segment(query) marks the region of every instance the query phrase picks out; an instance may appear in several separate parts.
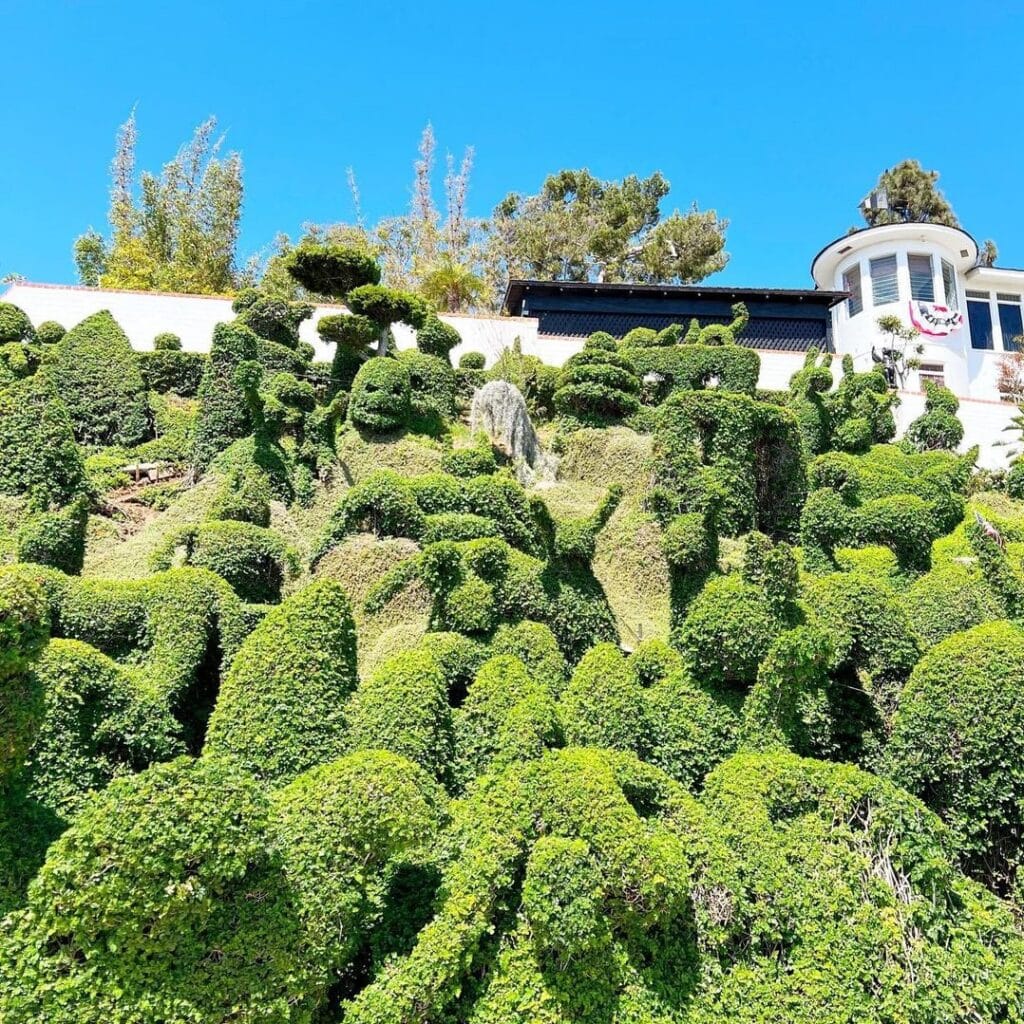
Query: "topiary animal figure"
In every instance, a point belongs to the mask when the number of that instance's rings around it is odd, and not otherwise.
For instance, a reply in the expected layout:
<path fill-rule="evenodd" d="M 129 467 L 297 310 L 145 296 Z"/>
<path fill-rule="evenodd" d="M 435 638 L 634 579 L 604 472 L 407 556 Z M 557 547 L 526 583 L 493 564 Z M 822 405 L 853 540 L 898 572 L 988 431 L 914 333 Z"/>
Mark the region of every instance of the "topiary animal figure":
<path fill-rule="evenodd" d="M 926 397 L 924 413 L 909 425 L 905 439 L 916 451 L 955 450 L 963 440 L 964 428 L 956 414 L 960 403 L 950 389 L 926 381 L 924 387 Z"/>

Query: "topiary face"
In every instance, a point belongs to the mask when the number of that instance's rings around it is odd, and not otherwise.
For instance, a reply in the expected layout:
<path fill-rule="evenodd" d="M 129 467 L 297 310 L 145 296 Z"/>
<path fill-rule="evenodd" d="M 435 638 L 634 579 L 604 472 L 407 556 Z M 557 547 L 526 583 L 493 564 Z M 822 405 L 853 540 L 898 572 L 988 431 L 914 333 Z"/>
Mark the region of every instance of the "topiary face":
<path fill-rule="evenodd" d="M 397 360 L 386 358 L 374 358 L 367 361 L 358 372 L 353 383 L 349 409 L 351 421 L 356 425 L 375 432 L 382 432 L 399 429 L 405 426 L 410 414 L 410 382 L 408 370 Z"/>

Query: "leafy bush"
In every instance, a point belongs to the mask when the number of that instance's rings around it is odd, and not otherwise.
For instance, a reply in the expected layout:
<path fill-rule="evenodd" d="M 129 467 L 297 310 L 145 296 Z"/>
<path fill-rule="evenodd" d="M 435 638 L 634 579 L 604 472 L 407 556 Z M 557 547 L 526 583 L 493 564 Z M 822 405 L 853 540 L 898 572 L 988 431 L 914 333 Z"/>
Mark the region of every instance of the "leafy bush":
<path fill-rule="evenodd" d="M 373 432 L 385 432 L 401 429 L 407 425 L 411 411 L 411 388 L 408 369 L 400 362 L 394 359 L 374 358 L 363 364 L 353 381 L 348 413 L 353 424 Z"/>
<path fill-rule="evenodd" d="M 151 559 L 151 566 L 157 570 L 169 569 L 177 560 L 182 564 L 213 571 L 227 581 L 242 600 L 255 603 L 275 603 L 280 600 L 282 589 L 288 577 L 297 572 L 297 556 L 287 546 L 276 531 L 237 520 L 224 520 L 208 522 L 173 533 Z"/>
<path fill-rule="evenodd" d="M 88 517 L 88 502 L 84 496 L 80 496 L 63 510 L 37 513 L 26 519 L 18 531 L 17 538 L 18 560 L 25 562 L 30 562 L 53 567 L 73 576 L 81 572 L 84 560 Z"/>
<path fill-rule="evenodd" d="M 318 579 L 266 615 L 239 650 L 221 686 L 217 704 L 210 718 L 204 755 L 232 757 L 257 778 L 283 783 L 315 765 L 326 763 L 343 754 L 345 747 L 345 700 L 356 685 L 356 638 L 351 608 L 342 588 L 332 580 Z"/>
<path fill-rule="evenodd" d="M 576 746 L 605 747 L 644 755 L 649 738 L 645 696 L 632 669 L 619 649 L 611 643 L 601 643 L 589 650 L 576 667 L 559 706 L 567 743 Z"/>
<path fill-rule="evenodd" d="M 257 337 L 251 330 L 239 324 L 217 324 L 214 330 L 209 357 L 199 389 L 200 411 L 196 443 L 196 463 L 201 468 L 206 468 L 217 454 L 228 447 L 233 441 L 249 434 L 253 428 L 251 413 L 244 390 L 237 376 L 242 364 L 257 359 Z"/>
<path fill-rule="evenodd" d="M 590 337 L 582 350 L 569 358 L 564 365 L 553 398 L 555 408 L 560 414 L 574 417 L 583 422 L 599 423 L 629 415 L 639 408 L 638 394 L 640 387 L 636 369 L 630 359 L 616 351 L 613 338 L 610 349 L 599 334 Z"/>
<path fill-rule="evenodd" d="M 946 638 L 924 655 L 903 690 L 893 723 L 887 758 L 891 777 L 938 812 L 952 829 L 961 862 L 968 873 L 1002 894 L 1011 891 L 1024 854 L 1024 640 L 1022 630 L 1007 622 L 992 622 Z"/>
<path fill-rule="evenodd" d="M 991 590 L 978 568 L 953 561 L 936 566 L 928 573 L 920 577 L 910 586 L 902 597 L 902 603 L 913 630 L 930 646 L 955 633 L 962 632 L 989 621 L 1006 617 L 1002 601 Z"/>
<path fill-rule="evenodd" d="M 249 523 L 259 527 L 270 527 L 270 504 L 273 494 L 269 476 L 258 466 L 254 464 L 246 467 L 235 467 L 226 474 L 210 511 L 211 519 L 230 520 Z"/>
<path fill-rule="evenodd" d="M 56 321 L 48 320 L 39 324 L 35 331 L 36 339 L 40 344 L 47 345 L 54 345 L 60 342 L 60 341 L 66 333 L 66 329 Z"/>
<path fill-rule="evenodd" d="M 399 359 L 408 369 L 412 410 L 419 419 L 429 421 L 433 418 L 447 419 L 454 415 L 457 384 L 455 373 L 447 360 L 411 348 L 399 352 Z"/>
<path fill-rule="evenodd" d="M 40 508 L 66 504 L 86 488 L 85 469 L 66 409 L 46 379 L 37 375 L 0 391 L 0 494 L 25 495 Z"/>
<path fill-rule="evenodd" d="M 182 345 L 181 339 L 178 335 L 171 332 L 163 332 L 156 335 L 153 340 L 153 350 L 162 352 L 175 351 L 182 351 Z"/>
<path fill-rule="evenodd" d="M 182 397 L 192 397 L 198 393 L 209 358 L 205 353 L 188 352 L 172 349 L 165 348 L 137 354 L 141 373 L 146 389 L 161 394 L 172 393 Z"/>
<path fill-rule="evenodd" d="M 452 326 L 431 313 L 425 320 L 422 326 L 417 330 L 416 337 L 417 347 L 421 353 L 439 358 L 450 363 L 450 351 L 462 342 L 458 331 Z M 475 369 L 483 369 L 482 363 Z M 464 364 L 460 361 L 460 366 Z"/>
<path fill-rule="evenodd" d="M 12 343 L 18 343 L 35 340 L 35 334 L 29 317 L 17 306 L 11 303 L 0 302 L 0 345 Z"/>
<path fill-rule="evenodd" d="M 148 429 L 148 413 L 144 383 L 135 354 L 125 333 L 107 310 L 88 317 L 70 330 L 52 352 L 46 371 L 69 414 L 76 439 L 85 443 L 101 445 L 117 444 L 129 447 L 145 439 Z"/>
<path fill-rule="evenodd" d="M 434 657 L 425 648 L 395 655 L 380 665 L 369 679 L 363 681 L 350 700 L 347 709 L 349 747 L 354 750 L 367 749 L 385 750 L 409 759 L 443 782 L 447 776 L 453 759 L 453 735 L 445 678 Z"/>
<path fill-rule="evenodd" d="M 459 368 L 467 370 L 484 370 L 486 363 L 485 357 L 482 353 L 475 351 L 470 351 L 462 354 L 459 360 Z"/>
<path fill-rule="evenodd" d="M 299 345 L 299 325 L 313 315 L 314 307 L 308 303 L 292 302 L 265 294 L 254 288 L 246 288 L 239 292 L 232 304 L 232 309 L 237 315 L 237 322 L 249 327 L 259 337 L 294 351 Z"/>
<path fill-rule="evenodd" d="M 309 292 L 341 301 L 353 289 L 363 284 L 380 282 L 380 269 L 372 258 L 356 250 L 333 245 L 304 243 L 290 253 L 286 265 L 287 273 L 299 284 Z"/>
<path fill-rule="evenodd" d="M 925 412 L 907 427 L 906 439 L 917 451 L 946 450 L 955 450 L 963 439 L 964 429 L 956 415 L 960 403 L 948 388 L 925 382 Z"/>

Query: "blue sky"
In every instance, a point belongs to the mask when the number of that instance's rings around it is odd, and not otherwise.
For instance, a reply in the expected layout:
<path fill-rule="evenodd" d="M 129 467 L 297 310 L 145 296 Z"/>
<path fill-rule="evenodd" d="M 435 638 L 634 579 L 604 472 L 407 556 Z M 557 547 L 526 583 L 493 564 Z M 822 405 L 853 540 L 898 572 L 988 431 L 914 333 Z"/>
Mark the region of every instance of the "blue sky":
<path fill-rule="evenodd" d="M 548 172 L 584 165 L 602 178 L 661 170 L 673 184 L 667 207 L 697 202 L 729 218 L 730 263 L 713 284 L 809 286 L 809 261 L 821 246 L 859 221 L 856 204 L 883 168 L 909 155 L 942 172 L 941 184 L 969 232 L 998 241 L 1002 265 L 1024 267 L 1024 122 L 1024 22 L 1020 4 L 760 3 L 721 0 L 701 5 L 653 0 L 643 3 L 358 3 L 297 0 L 276 4 L 223 2 L 129 3 L 2 0 L 3 155 L 0 159 L 0 275 L 15 271 L 35 281 L 72 282 L 72 239 L 90 225 L 105 229 L 108 171 L 116 127 L 137 107 L 140 167 L 157 170 L 206 115 L 216 114 L 231 146 L 244 155 L 246 190 L 240 257 L 268 246 L 278 230 L 297 235 L 303 222 L 352 218 L 344 171 L 355 168 L 368 220 L 406 208 L 416 147 L 424 123 L 433 122 L 441 153 L 476 147 L 470 207 L 483 216 L 509 191 L 535 191 Z"/>

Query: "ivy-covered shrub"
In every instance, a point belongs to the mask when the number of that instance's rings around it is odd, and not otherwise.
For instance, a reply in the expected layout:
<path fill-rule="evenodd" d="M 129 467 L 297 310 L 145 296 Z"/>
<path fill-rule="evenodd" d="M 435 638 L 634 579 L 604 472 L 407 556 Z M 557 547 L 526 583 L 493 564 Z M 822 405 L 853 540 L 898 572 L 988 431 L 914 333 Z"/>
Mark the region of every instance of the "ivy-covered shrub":
<path fill-rule="evenodd" d="M 641 686 L 648 687 L 683 669 L 682 656 L 665 639 L 653 638 L 641 642 L 629 655 L 628 661 Z"/>
<path fill-rule="evenodd" d="M 238 379 L 239 370 L 243 363 L 254 361 L 257 357 L 257 336 L 245 325 L 221 323 L 215 326 L 209 356 L 199 388 L 200 410 L 196 442 L 196 464 L 204 470 L 219 452 L 227 448 L 232 442 L 249 434 L 253 428 L 250 409 L 242 383 Z"/>
<path fill-rule="evenodd" d="M 258 778 L 283 783 L 315 765 L 326 763 L 343 754 L 345 747 L 345 701 L 356 685 L 356 637 L 351 608 L 343 589 L 332 580 L 318 579 L 268 613 L 240 648 L 221 686 L 217 704 L 210 718 L 204 755 L 232 757 Z"/>
<path fill-rule="evenodd" d="M 514 624 L 506 623 L 498 628 L 490 644 L 490 649 L 493 655 L 510 655 L 519 659 L 527 668 L 532 677 L 540 682 L 557 698 L 565 687 L 568 668 L 555 636 L 547 626 L 541 623 L 525 620 Z"/>
<path fill-rule="evenodd" d="M 819 363 L 819 350 L 813 347 L 806 354 L 803 367 L 792 376 L 789 383 L 788 403 L 797 418 L 805 452 L 810 456 L 821 454 L 831 448 L 834 425 L 832 403 L 828 395 L 834 383 L 831 368 L 832 353 L 825 353 Z"/>
<path fill-rule="evenodd" d="M 273 494 L 271 483 L 267 473 L 256 464 L 243 467 L 233 467 L 225 476 L 210 511 L 211 519 L 245 522 L 261 527 L 270 527 L 270 504 Z"/>
<path fill-rule="evenodd" d="M 298 910 L 269 830 L 270 803 L 256 780 L 222 760 L 181 758 L 113 783 L 85 806 L 73 825 L 53 846 L 30 892 L 28 907 L 13 917 L 0 958 L 0 1007 L 6 1020 L 85 1024 L 155 1020 L 173 1024 L 229 1019 L 242 1004 L 252 1020 L 286 1020 L 300 1007 L 310 1012 L 309 992 L 320 979 L 305 951 Z"/>
<path fill-rule="evenodd" d="M 597 645 L 585 654 L 576 667 L 559 705 L 566 741 L 569 745 L 603 747 L 644 755 L 649 738 L 649 728 L 645 694 L 624 655 L 614 644 L 602 643 Z"/>
<path fill-rule="evenodd" d="M 130 447 L 144 440 L 149 429 L 146 390 L 136 355 L 125 333 L 108 311 L 102 311 L 88 317 L 70 330 L 53 350 L 46 371 L 69 414 L 76 439 L 85 443 L 100 445 L 116 444 Z"/>
<path fill-rule="evenodd" d="M 64 818 L 72 818 L 90 794 L 102 790 L 113 778 L 139 771 L 153 762 L 167 760 L 183 751 L 177 725 L 169 710 L 142 686 L 139 680 L 96 649 L 78 640 L 51 639 L 32 670 L 45 697 L 45 713 L 27 765 L 29 796 Z"/>
<path fill-rule="evenodd" d="M 964 429 L 956 414 L 959 407 L 959 401 L 950 389 L 925 381 L 925 412 L 907 427 L 906 440 L 917 451 L 955 450 L 963 440 Z"/>
<path fill-rule="evenodd" d="M 419 907 L 396 906 L 397 901 L 415 902 L 415 893 L 396 889 L 395 880 L 429 857 L 441 811 L 443 795 L 425 772 L 402 757 L 379 750 L 358 752 L 306 772 L 273 795 L 272 835 L 302 924 L 303 955 L 318 968 L 317 986 L 307 1006 L 321 1009 L 330 1002 L 330 990 L 351 972 L 351 963 L 379 932 L 397 928 L 403 914 L 413 919 Z M 387 949 L 388 936 L 375 943 Z M 281 1019 L 295 1019 L 294 1013 Z"/>
<path fill-rule="evenodd" d="M 434 656 L 424 648 L 395 655 L 380 665 L 369 679 L 364 680 L 349 701 L 347 709 L 349 747 L 353 750 L 367 749 L 386 750 L 411 760 L 441 782 L 447 779 L 453 757 L 453 735 L 446 680 Z"/>
<path fill-rule="evenodd" d="M 411 408 L 416 419 L 428 425 L 439 424 L 454 415 L 457 385 L 455 372 L 447 360 L 413 349 L 407 349 L 400 352 L 398 357 L 409 372 Z"/>
<path fill-rule="evenodd" d="M 827 396 L 832 430 L 831 446 L 845 452 L 864 453 L 873 445 L 887 443 L 895 436 L 896 426 L 892 410 L 898 399 L 890 390 L 883 372 L 878 368 L 865 372 L 854 372 L 852 357 L 848 354 L 842 359 L 842 374 L 837 389 Z"/>
<path fill-rule="evenodd" d="M 628 357 L 618 352 L 615 340 L 599 331 L 590 337 L 582 350 L 569 358 L 563 366 L 553 400 L 556 411 L 562 415 L 573 417 L 583 422 L 601 423 L 621 418 L 637 411 L 640 384 L 636 369 Z"/>
<path fill-rule="evenodd" d="M 187 352 L 171 348 L 163 348 L 148 352 L 136 353 L 146 389 L 161 394 L 173 393 L 181 397 L 194 397 L 198 392 L 209 358 L 205 353 Z"/>
<path fill-rule="evenodd" d="M 988 584 L 977 566 L 964 564 L 958 561 L 950 561 L 933 567 L 930 572 L 919 577 L 901 596 L 901 603 L 915 633 L 921 637 L 927 646 L 934 645 L 952 634 L 962 632 L 989 621 L 1007 617 L 1004 605 Z"/>
<path fill-rule="evenodd" d="M 477 776 L 512 763 L 536 758 L 548 747 L 561 743 L 561 731 L 557 707 L 551 693 L 541 681 L 530 674 L 525 665 L 512 655 L 495 655 L 481 666 L 468 690 L 464 703 L 453 715 L 457 756 L 456 777 L 461 787 Z"/>
<path fill-rule="evenodd" d="M 31 670 L 31 664 L 37 658 L 47 641 L 50 629 L 50 614 L 45 593 L 38 583 L 28 576 L 0 568 L 0 792 L 4 787 L 8 778 L 20 766 L 36 735 L 44 714 L 43 691 L 38 678 Z"/>
<path fill-rule="evenodd" d="M 39 324 L 35 331 L 36 339 L 40 344 L 47 345 L 54 345 L 60 342 L 60 341 L 66 333 L 66 329 L 56 321 L 48 320 Z"/>
<path fill-rule="evenodd" d="M 489 476 L 496 472 L 498 467 L 494 452 L 489 440 L 481 437 L 480 442 L 473 447 L 456 449 L 443 453 L 441 467 L 444 472 L 460 478 L 470 478 L 478 476 Z"/>
<path fill-rule="evenodd" d="M 182 350 L 182 342 L 180 336 L 172 332 L 161 332 L 156 335 L 153 340 L 153 350 L 162 352 Z"/>
<path fill-rule="evenodd" d="M 254 288 L 245 288 L 233 299 L 232 308 L 237 315 L 237 322 L 249 327 L 258 337 L 295 351 L 299 345 L 299 327 L 302 322 L 312 316 L 315 307 L 305 302 L 292 302 L 265 294 Z"/>
<path fill-rule="evenodd" d="M 4 388 L 17 381 L 33 375 L 38 369 L 41 362 L 42 349 L 35 345 L 11 342 L 0 346 L 0 389 Z"/>
<path fill-rule="evenodd" d="M 693 679 L 708 686 L 750 687 L 756 679 L 759 666 L 782 627 L 779 616 L 763 589 L 746 582 L 735 573 L 710 579 L 689 606 L 686 616 L 673 637 L 673 641 L 683 655 L 684 662 Z"/>
<path fill-rule="evenodd" d="M 76 575 L 81 572 L 84 560 L 88 514 L 88 500 L 83 496 L 78 496 L 65 509 L 49 512 L 38 512 L 25 519 L 17 534 L 17 552 L 19 560 L 53 567 L 71 575 Z"/>
<path fill-rule="evenodd" d="M 459 368 L 467 370 L 483 370 L 486 364 L 486 360 L 484 354 L 476 351 L 470 351 L 462 354 L 459 360 Z"/>
<path fill-rule="evenodd" d="M 48 381 L 39 374 L 0 390 L 0 494 L 28 496 L 33 504 L 41 508 L 66 504 L 85 489 L 86 483 L 84 463 L 75 439 L 67 410 Z"/>
<path fill-rule="evenodd" d="M 913 671 L 899 701 L 886 754 L 891 777 L 938 812 L 952 829 L 960 861 L 967 872 L 1002 895 L 1012 891 L 1024 851 L 1024 632 L 1010 622 L 992 622 L 946 638 L 926 653 Z"/>
<path fill-rule="evenodd" d="M 395 359 L 373 358 L 364 363 L 355 376 L 352 386 L 348 409 L 349 418 L 353 424 L 374 433 L 387 432 L 404 428 L 408 422 L 411 411 L 411 388 L 408 369 L 403 363 Z"/>
<path fill-rule="evenodd" d="M 185 528 L 171 535 L 151 559 L 152 569 L 163 570 L 176 563 L 213 571 L 227 581 L 242 600 L 254 603 L 275 603 L 280 600 L 282 588 L 289 576 L 297 572 L 297 557 L 276 531 L 237 520 L 216 520 Z"/>
<path fill-rule="evenodd" d="M 806 489 L 803 455 L 796 421 L 790 411 L 742 395 L 714 390 L 676 392 L 662 405 L 653 453 L 655 487 L 648 501 L 665 524 L 679 513 L 698 513 L 711 517 L 718 533 L 735 534 L 758 528 L 768 534 L 789 534 L 795 530 Z"/>
<path fill-rule="evenodd" d="M 19 307 L 11 303 L 5 302 L 0 302 L 0 345 L 25 342 L 35 340 L 35 333 L 28 315 Z"/>
<path fill-rule="evenodd" d="M 416 332 L 416 344 L 419 351 L 427 355 L 439 358 L 450 364 L 450 353 L 452 349 L 461 343 L 461 338 L 456 328 L 442 320 L 434 314 L 427 316 L 423 324 Z M 484 368 L 482 364 L 477 369 Z"/>

